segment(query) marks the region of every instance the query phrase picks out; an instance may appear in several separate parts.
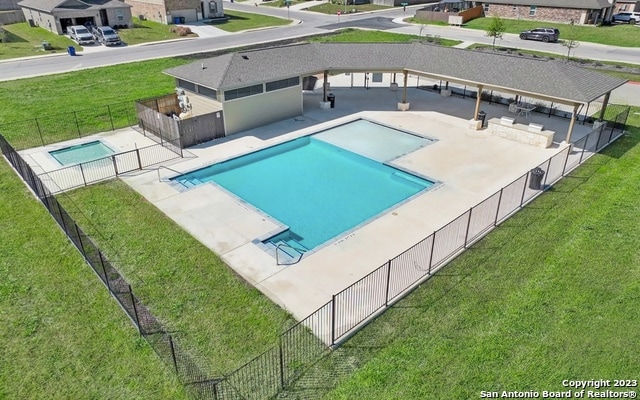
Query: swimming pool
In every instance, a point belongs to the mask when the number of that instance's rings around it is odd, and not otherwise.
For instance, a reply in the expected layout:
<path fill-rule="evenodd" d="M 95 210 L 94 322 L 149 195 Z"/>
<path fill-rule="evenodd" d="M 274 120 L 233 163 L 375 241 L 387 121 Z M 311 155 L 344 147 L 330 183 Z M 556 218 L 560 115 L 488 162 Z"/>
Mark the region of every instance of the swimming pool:
<path fill-rule="evenodd" d="M 109 156 L 115 153 L 113 150 L 100 141 L 99 140 L 86 143 L 80 144 L 49 152 L 50 155 L 62 165 L 70 165 L 90 161 Z"/>
<path fill-rule="evenodd" d="M 264 241 L 275 245 L 282 242 L 303 251 L 308 251 L 348 231 L 401 202 L 433 186 L 434 182 L 401 170 L 320 139 L 321 134 L 303 137 L 178 176 L 172 179 L 187 187 L 214 182 L 278 221 L 289 229 Z M 424 138 L 414 143 L 414 148 L 422 147 Z M 402 153 L 409 149 L 404 147 Z"/>

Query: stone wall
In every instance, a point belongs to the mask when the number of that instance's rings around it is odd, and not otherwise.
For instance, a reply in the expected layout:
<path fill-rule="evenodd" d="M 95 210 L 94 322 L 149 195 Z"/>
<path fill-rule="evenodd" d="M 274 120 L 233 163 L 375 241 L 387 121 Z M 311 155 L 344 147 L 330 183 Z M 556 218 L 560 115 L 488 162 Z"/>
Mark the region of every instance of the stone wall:
<path fill-rule="evenodd" d="M 542 7 L 538 6 L 534 16 L 530 16 L 530 6 L 516 5 L 489 4 L 489 8 L 485 15 L 490 16 L 497 15 L 503 18 L 527 20 L 543 21 L 563 23 L 569 23 L 573 20 L 577 24 L 587 24 L 591 18 L 593 24 L 598 14 L 597 12 L 590 15 L 587 10 L 562 8 Z"/>
<path fill-rule="evenodd" d="M 542 148 L 549 148 L 553 142 L 554 131 L 543 130 L 543 127 L 534 125 L 533 127 L 531 126 L 516 123 L 508 124 L 497 118 L 493 118 L 488 121 L 488 130 L 490 134 L 518 142 L 523 143 Z"/>
<path fill-rule="evenodd" d="M 158 22 L 167 24 L 167 13 L 163 2 L 161 1 L 150 2 L 144 1 L 138 1 L 126 0 L 125 3 L 132 5 L 131 14 L 136 17 L 143 16 L 145 19 Z"/>

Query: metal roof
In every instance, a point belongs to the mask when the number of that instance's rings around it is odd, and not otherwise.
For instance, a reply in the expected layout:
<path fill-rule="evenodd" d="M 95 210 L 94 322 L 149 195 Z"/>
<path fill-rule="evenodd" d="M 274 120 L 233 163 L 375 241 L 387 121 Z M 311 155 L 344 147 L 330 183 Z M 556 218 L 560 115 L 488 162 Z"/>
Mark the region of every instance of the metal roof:
<path fill-rule="evenodd" d="M 335 72 L 361 71 L 372 72 L 400 72 L 405 70 L 439 79 L 476 86 L 482 85 L 485 90 L 498 90 L 521 93 L 562 103 L 589 103 L 623 84 L 626 80 L 602 74 L 598 72 L 574 66 L 562 61 L 534 59 L 495 53 L 417 43 L 309 43 L 232 53 L 165 70 L 168 75 L 217 90 L 227 90 L 297 76 L 313 75 L 324 71 Z"/>
<path fill-rule="evenodd" d="M 534 5 L 542 7 L 564 8 L 587 9 L 599 9 L 612 7 L 614 2 L 607 0 L 492 0 L 483 3 L 490 4 L 524 5 L 529 6 Z"/>

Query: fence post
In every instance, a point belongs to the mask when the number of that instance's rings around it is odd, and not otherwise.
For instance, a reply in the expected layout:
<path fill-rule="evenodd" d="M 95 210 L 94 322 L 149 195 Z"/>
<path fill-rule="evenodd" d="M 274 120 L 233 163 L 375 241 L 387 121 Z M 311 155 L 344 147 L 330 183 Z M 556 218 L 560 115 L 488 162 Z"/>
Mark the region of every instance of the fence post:
<path fill-rule="evenodd" d="M 107 271 L 106 270 L 102 253 L 98 248 L 98 253 L 100 261 L 103 271 L 105 278 L 105 282 L 109 291 L 112 293 L 114 292 L 111 289 Z"/>
<path fill-rule="evenodd" d="M 496 211 L 496 213 L 494 221 L 494 228 L 497 224 L 499 213 L 501 202 L 501 200 L 504 188 L 501 188 L 499 196 L 498 203 Z"/>
<path fill-rule="evenodd" d="M 77 115 L 76 111 L 73 111 L 74 118 L 76 125 L 77 130 L 79 137 L 82 137 L 81 134 L 77 117 Z"/>
<path fill-rule="evenodd" d="M 470 228 L 470 224 L 473 208 L 472 206 L 469 211 L 469 215 L 467 223 L 466 231 L 465 233 L 464 248 L 467 248 L 468 237 Z"/>
<path fill-rule="evenodd" d="M 280 377 L 280 389 L 284 389 L 285 384 L 284 371 L 284 361 L 283 352 L 282 339 L 282 335 L 280 335 L 278 344 L 279 348 L 279 357 Z"/>
<path fill-rule="evenodd" d="M 78 223 L 74 223 L 77 235 L 78 235 L 79 246 L 78 250 L 80 250 L 82 254 L 85 258 L 86 260 L 86 254 L 83 247 L 83 242 L 82 242 L 80 230 L 77 224 Z"/>
<path fill-rule="evenodd" d="M 112 162 L 114 167 L 115 175 L 118 176 L 118 169 L 117 167 L 116 156 L 114 155 L 111 156 Z"/>
<path fill-rule="evenodd" d="M 177 364 L 177 359 L 176 359 L 174 346 L 171 335 L 168 335 L 171 354 L 174 365 L 176 371 L 176 375 L 180 378 L 179 372 Z"/>
<path fill-rule="evenodd" d="M 391 268 L 391 260 L 389 260 L 387 264 L 387 278 L 386 282 L 385 299 L 385 307 L 389 306 L 388 305 L 389 295 L 390 284 Z"/>
<path fill-rule="evenodd" d="M 60 214 L 60 218 L 62 222 L 62 227 L 66 235 L 67 234 L 68 236 L 68 232 L 63 214 L 62 215 L 62 211 L 60 203 L 56 201 L 58 208 L 58 210 Z"/>
<path fill-rule="evenodd" d="M 568 150 L 564 161 L 562 172 L 562 176 L 564 177 L 566 173 L 566 168 L 568 161 L 569 156 L 573 149 L 573 144 L 569 144 Z"/>
<path fill-rule="evenodd" d="M 435 238 L 437 231 L 433 233 L 432 238 L 432 243 L 430 251 L 429 261 L 428 268 L 428 274 L 430 277 L 431 273 L 431 269 L 433 261 L 433 257 L 435 245 Z"/>
<path fill-rule="evenodd" d="M 84 185 L 87 186 L 87 184 L 84 173 L 82 165 L 84 164 L 81 163 L 79 164 L 78 164 L 80 168 L 82 178 L 83 178 Z"/>
<path fill-rule="evenodd" d="M 579 161 L 579 164 L 582 164 L 583 160 L 584 152 L 585 152 L 588 141 L 588 139 L 590 135 L 586 135 L 585 138 L 583 147 Z"/>
<path fill-rule="evenodd" d="M 332 305 L 331 326 L 331 345 L 335 345 L 335 332 L 336 312 L 336 302 L 335 300 L 336 294 L 332 295 Z"/>
<path fill-rule="evenodd" d="M 135 149 L 140 170 L 142 169 L 142 165 L 141 160 L 139 149 L 135 148 L 137 149 Z"/>
<path fill-rule="evenodd" d="M 132 285 L 128 285 L 130 297 L 131 297 L 131 301 L 134 314 L 137 327 L 138 327 L 139 334 L 142 335 L 142 329 L 139 318 L 136 305 L 135 298 L 132 291 L 131 286 Z"/>
<path fill-rule="evenodd" d="M 553 102 L 550 103 L 550 104 L 548 116 L 550 118 L 552 114 L 553 110 Z"/>
<path fill-rule="evenodd" d="M 41 129 L 37 118 L 34 118 L 35 123 L 41 140 L 42 146 L 45 146 L 45 144 Z"/>
<path fill-rule="evenodd" d="M 111 112 L 110 107 L 111 106 L 107 105 L 108 115 L 109 115 L 112 131 L 114 131 L 115 130 L 114 126 Z"/>
<path fill-rule="evenodd" d="M 521 208 L 523 204 L 527 186 L 527 181 L 529 180 L 531 172 L 529 172 L 531 171 L 527 172 L 525 180 L 523 186 L 521 199 L 520 206 Z"/>
<path fill-rule="evenodd" d="M 544 188 L 546 184 L 548 176 L 549 176 L 549 172 L 551 164 L 551 159 L 553 158 L 550 158 L 547 162 L 547 169 L 545 174 L 544 177 L 542 184 L 542 188 Z"/>

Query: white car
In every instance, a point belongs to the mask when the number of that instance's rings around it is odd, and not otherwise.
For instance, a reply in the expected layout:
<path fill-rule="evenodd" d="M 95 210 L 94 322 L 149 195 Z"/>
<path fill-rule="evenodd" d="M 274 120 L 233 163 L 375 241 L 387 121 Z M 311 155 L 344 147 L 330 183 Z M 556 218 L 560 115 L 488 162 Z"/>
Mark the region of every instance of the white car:
<path fill-rule="evenodd" d="M 85 44 L 94 44 L 95 40 L 91 32 L 87 28 L 83 26 L 78 25 L 76 26 L 71 26 L 67 28 L 67 32 L 70 38 L 75 41 L 80 45 Z"/>
<path fill-rule="evenodd" d="M 640 12 L 621 12 L 612 16 L 612 21 L 615 22 L 623 22 L 631 24 L 639 23 L 640 21 Z"/>

